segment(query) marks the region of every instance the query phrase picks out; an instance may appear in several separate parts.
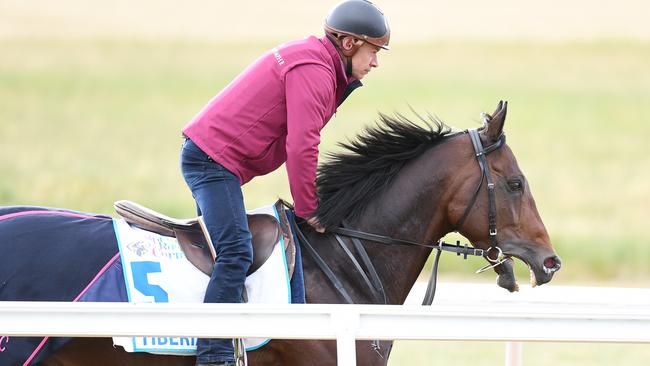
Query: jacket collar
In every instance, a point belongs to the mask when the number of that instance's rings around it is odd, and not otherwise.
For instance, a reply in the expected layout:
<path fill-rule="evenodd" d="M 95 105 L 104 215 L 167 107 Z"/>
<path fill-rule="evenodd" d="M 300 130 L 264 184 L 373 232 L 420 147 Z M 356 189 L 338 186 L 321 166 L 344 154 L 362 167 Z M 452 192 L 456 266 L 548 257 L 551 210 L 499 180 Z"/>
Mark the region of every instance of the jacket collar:
<path fill-rule="evenodd" d="M 345 99 L 352 93 L 352 91 L 362 85 L 361 81 L 346 75 L 344 62 L 332 41 L 326 36 L 321 37 L 323 38 L 319 38 L 320 42 L 324 45 L 330 56 L 335 69 L 337 81 L 337 88 L 336 92 L 337 96 L 337 105 L 342 104 Z"/>

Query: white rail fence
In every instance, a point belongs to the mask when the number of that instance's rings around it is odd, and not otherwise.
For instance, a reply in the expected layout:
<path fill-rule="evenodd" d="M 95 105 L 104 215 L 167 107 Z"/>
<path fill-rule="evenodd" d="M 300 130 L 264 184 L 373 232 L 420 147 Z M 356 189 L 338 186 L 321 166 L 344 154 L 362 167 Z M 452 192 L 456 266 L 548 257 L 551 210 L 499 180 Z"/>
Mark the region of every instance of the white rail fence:
<path fill-rule="evenodd" d="M 395 306 L 357 305 L 293 305 L 277 306 L 246 304 L 159 304 L 20 302 L 0 302 L 0 336 L 66 336 L 89 337 L 118 336 L 227 337 L 265 337 L 287 339 L 332 339 L 337 341 L 337 359 L 340 366 L 355 365 L 356 353 L 354 340 L 436 340 L 497 341 L 516 342 L 507 344 L 506 365 L 517 365 L 521 363 L 521 341 L 576 342 L 650 343 L 650 290 L 573 287 L 524 288 L 520 294 L 507 294 L 488 285 L 440 284 L 438 298 L 430 308 L 415 305 Z"/>

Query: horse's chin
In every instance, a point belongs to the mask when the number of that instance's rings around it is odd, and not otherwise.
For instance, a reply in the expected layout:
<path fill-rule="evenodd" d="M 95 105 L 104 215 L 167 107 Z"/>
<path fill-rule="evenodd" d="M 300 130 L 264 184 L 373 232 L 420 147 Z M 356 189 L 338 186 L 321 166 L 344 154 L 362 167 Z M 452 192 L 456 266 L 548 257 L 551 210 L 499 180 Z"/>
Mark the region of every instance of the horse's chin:
<path fill-rule="evenodd" d="M 519 291 L 519 286 L 517 282 L 514 274 L 513 265 L 513 261 L 510 257 L 494 269 L 497 274 L 497 285 L 511 292 Z"/>

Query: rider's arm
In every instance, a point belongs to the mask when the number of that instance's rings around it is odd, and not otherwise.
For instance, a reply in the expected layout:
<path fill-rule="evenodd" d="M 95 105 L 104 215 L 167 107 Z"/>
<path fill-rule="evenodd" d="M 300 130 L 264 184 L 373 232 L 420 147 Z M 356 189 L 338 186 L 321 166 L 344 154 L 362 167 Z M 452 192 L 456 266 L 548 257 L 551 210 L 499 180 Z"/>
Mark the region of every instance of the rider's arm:
<path fill-rule="evenodd" d="M 318 200 L 316 190 L 316 173 L 318 158 L 318 146 L 320 142 L 320 132 L 330 115 L 335 93 L 335 86 L 333 77 L 328 69 L 321 65 L 315 64 L 305 64 L 297 67 L 288 72 L 285 79 L 286 91 L 287 125 L 286 151 L 287 155 L 286 166 L 296 214 L 304 218 L 310 218 L 318 206 Z"/>

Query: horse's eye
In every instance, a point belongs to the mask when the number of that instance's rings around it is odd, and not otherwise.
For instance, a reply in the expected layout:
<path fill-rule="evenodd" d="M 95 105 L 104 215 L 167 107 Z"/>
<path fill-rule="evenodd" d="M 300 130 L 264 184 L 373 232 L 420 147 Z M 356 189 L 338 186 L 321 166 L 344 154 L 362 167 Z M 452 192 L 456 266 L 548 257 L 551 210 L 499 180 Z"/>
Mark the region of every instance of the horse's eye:
<path fill-rule="evenodd" d="M 523 189 L 523 184 L 521 180 L 517 179 L 512 179 L 514 180 L 510 180 L 506 183 L 508 184 L 508 188 L 512 191 L 522 191 Z"/>

